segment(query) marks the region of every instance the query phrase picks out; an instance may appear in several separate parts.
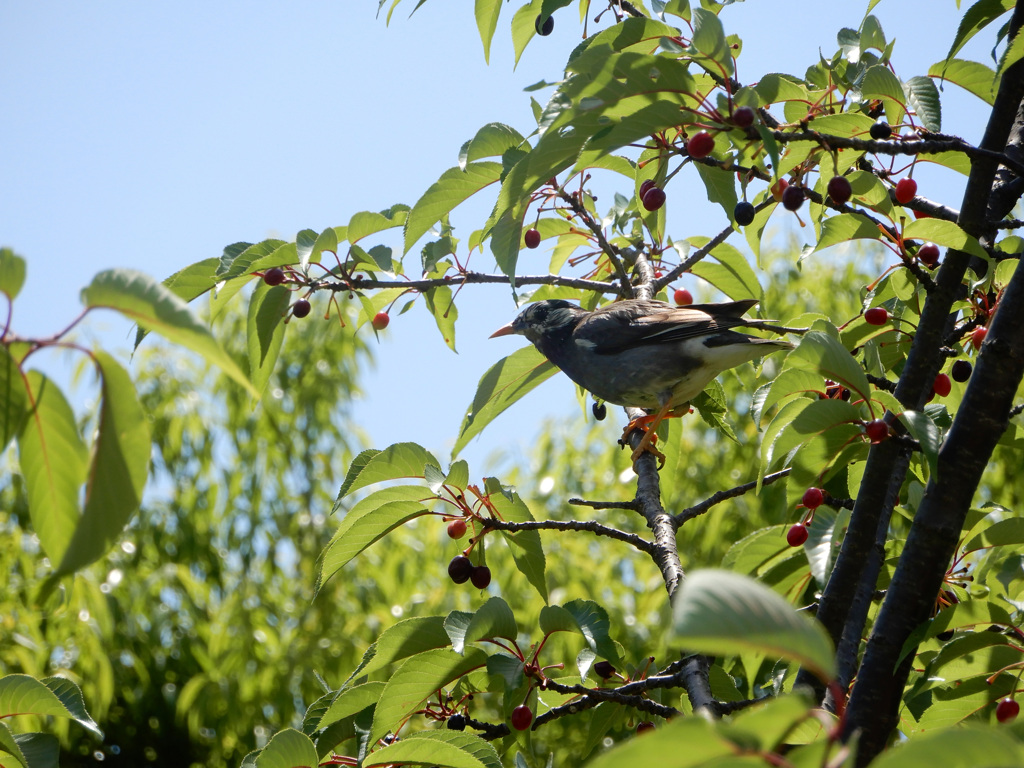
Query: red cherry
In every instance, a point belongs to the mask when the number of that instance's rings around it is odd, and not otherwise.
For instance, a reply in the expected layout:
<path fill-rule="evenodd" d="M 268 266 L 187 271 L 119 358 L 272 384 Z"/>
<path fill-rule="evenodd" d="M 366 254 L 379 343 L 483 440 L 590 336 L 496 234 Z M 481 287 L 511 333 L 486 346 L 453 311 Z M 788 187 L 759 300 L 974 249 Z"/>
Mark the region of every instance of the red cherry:
<path fill-rule="evenodd" d="M 615 668 L 610 662 L 603 660 L 594 664 L 593 669 L 598 676 L 606 680 L 613 676 L 616 672 Z"/>
<path fill-rule="evenodd" d="M 813 510 L 821 506 L 824 501 L 824 495 L 822 490 L 815 487 L 811 487 L 806 490 L 802 498 L 802 504 L 809 509 Z"/>
<path fill-rule="evenodd" d="M 786 536 L 788 544 L 792 547 L 798 547 L 803 545 L 808 539 L 808 530 L 806 526 L 801 523 L 797 523 L 790 528 Z"/>
<path fill-rule="evenodd" d="M 674 293 L 673 297 L 676 304 L 680 306 L 686 306 L 693 303 L 693 298 L 691 293 L 685 289 L 677 289 Z"/>
<path fill-rule="evenodd" d="M 785 191 L 789 187 L 789 183 L 785 178 L 780 178 L 776 183 L 772 185 L 770 189 L 773 196 L 777 202 L 781 202 Z"/>
<path fill-rule="evenodd" d="M 865 433 L 873 444 L 877 444 L 885 440 L 889 437 L 889 425 L 883 420 L 879 419 L 868 422 L 864 426 Z"/>
<path fill-rule="evenodd" d="M 528 729 L 532 723 L 533 717 L 533 712 L 525 703 L 515 708 L 511 715 L 511 723 L 514 729 L 521 731 Z"/>
<path fill-rule="evenodd" d="M 1015 719 L 1018 715 L 1020 710 L 1020 705 L 1013 699 L 1008 697 L 1001 700 L 997 706 L 996 711 L 996 718 L 998 722 L 1003 723 L 1009 722 Z"/>
<path fill-rule="evenodd" d="M 732 122 L 737 126 L 741 128 L 746 128 L 751 126 L 755 119 L 755 113 L 753 109 L 744 105 L 734 111 L 732 117 Z"/>
<path fill-rule="evenodd" d="M 263 278 L 266 285 L 275 286 L 282 284 L 285 280 L 285 272 L 279 267 L 273 267 L 265 271 Z"/>
<path fill-rule="evenodd" d="M 650 721 L 641 721 L 636 727 L 636 734 L 639 735 L 651 731 L 655 730 L 655 724 Z"/>
<path fill-rule="evenodd" d="M 649 190 L 655 186 L 655 182 L 651 178 L 643 181 L 640 185 L 638 192 L 638 197 L 642 200 L 645 195 Z"/>
<path fill-rule="evenodd" d="M 461 538 L 467 533 L 467 524 L 463 519 L 459 518 L 451 521 L 447 527 L 448 536 L 452 539 L 456 540 Z"/>
<path fill-rule="evenodd" d="M 714 139 L 707 131 L 700 131 L 688 140 L 686 147 L 687 151 L 690 157 L 699 159 L 708 156 L 713 151 L 715 144 Z"/>
<path fill-rule="evenodd" d="M 983 326 L 980 326 L 973 331 L 971 335 L 971 342 L 976 350 L 980 350 L 981 347 L 987 335 L 988 331 L 987 327 Z"/>
<path fill-rule="evenodd" d="M 931 268 L 938 263 L 939 255 L 939 248 L 935 244 L 929 243 L 921 246 L 917 253 L 918 260 Z"/>
<path fill-rule="evenodd" d="M 903 178 L 897 184 L 895 190 L 895 197 L 898 203 L 904 205 L 911 201 L 916 196 L 918 187 L 917 182 L 910 178 Z"/>
<path fill-rule="evenodd" d="M 843 176 L 834 176 L 829 182 L 827 186 L 827 192 L 829 197 L 837 204 L 844 204 L 852 197 L 852 188 L 848 179 Z"/>
<path fill-rule="evenodd" d="M 385 312 L 381 311 L 375 315 L 371 322 L 372 325 L 375 330 L 380 331 L 386 328 L 389 324 L 390 320 L 389 315 Z"/>
<path fill-rule="evenodd" d="M 642 203 L 644 208 L 648 211 L 652 212 L 661 208 L 664 204 L 666 200 L 666 195 L 663 190 L 656 186 L 652 186 L 642 197 Z"/>
<path fill-rule="evenodd" d="M 540 246 L 541 239 L 541 235 L 536 228 L 532 228 L 527 230 L 524 236 L 524 242 L 527 248 L 534 249 Z"/>
<path fill-rule="evenodd" d="M 933 385 L 933 393 L 940 397 L 944 397 L 950 394 L 951 388 L 951 382 L 949 376 L 943 372 L 937 375 Z"/>
<path fill-rule="evenodd" d="M 304 299 L 301 299 L 295 303 L 292 308 L 292 312 L 295 317 L 300 319 L 308 316 L 311 310 L 311 305 L 309 301 Z"/>
<path fill-rule="evenodd" d="M 888 311 L 883 307 L 873 307 L 864 312 L 864 317 L 866 323 L 873 325 L 880 326 L 885 324 L 888 320 Z"/>

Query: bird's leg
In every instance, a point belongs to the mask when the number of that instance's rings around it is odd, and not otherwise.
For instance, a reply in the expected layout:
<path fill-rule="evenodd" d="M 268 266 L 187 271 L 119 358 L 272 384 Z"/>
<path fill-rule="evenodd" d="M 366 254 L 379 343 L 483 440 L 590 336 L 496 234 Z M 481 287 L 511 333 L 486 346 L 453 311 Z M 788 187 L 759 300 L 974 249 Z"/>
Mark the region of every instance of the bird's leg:
<path fill-rule="evenodd" d="M 627 435 L 635 429 L 642 429 L 645 433 L 641 441 L 631 455 L 631 461 L 635 462 L 644 452 L 652 452 L 659 461 L 659 469 L 664 465 L 666 457 L 653 446 L 657 439 L 656 431 L 661 422 L 667 417 L 672 409 L 671 404 L 666 404 L 657 412 L 630 421 L 623 433 L 623 443 L 625 443 Z"/>

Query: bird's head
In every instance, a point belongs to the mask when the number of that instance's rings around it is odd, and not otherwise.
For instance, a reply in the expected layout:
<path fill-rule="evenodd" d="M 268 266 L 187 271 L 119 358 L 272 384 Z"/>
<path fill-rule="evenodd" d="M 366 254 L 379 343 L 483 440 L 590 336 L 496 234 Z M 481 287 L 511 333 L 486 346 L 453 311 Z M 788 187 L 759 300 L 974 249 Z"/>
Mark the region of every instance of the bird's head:
<path fill-rule="evenodd" d="M 586 313 L 579 306 L 564 300 L 555 299 L 541 301 L 528 306 L 510 323 L 500 328 L 492 334 L 490 338 L 513 334 L 523 335 L 533 343 L 541 338 L 549 338 L 560 333 L 568 333 L 577 324 L 580 313 Z"/>

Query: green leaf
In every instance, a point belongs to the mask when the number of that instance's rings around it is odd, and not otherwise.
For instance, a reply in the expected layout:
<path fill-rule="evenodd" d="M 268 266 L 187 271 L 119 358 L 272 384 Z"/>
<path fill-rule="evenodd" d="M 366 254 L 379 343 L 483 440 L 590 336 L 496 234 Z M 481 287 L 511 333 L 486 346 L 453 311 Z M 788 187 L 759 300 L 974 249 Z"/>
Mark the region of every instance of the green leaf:
<path fill-rule="evenodd" d="M 518 350 L 494 365 L 480 379 L 475 396 L 464 418 L 452 451 L 453 458 L 495 418 L 541 383 L 559 371 L 531 344 Z"/>
<path fill-rule="evenodd" d="M 26 278 L 26 261 L 15 254 L 10 248 L 0 248 L 0 292 L 6 295 L 9 301 L 13 301 L 20 292 Z"/>
<path fill-rule="evenodd" d="M 610 621 L 606 610 L 594 601 L 578 599 L 561 606 L 546 606 L 541 609 L 539 623 L 541 630 L 545 635 L 558 631 L 569 631 L 583 636 L 589 648 L 602 657 L 611 660 L 618 660 L 619 652 L 609 633 Z"/>
<path fill-rule="evenodd" d="M 431 649 L 444 648 L 450 646 L 450 639 L 444 627 L 445 618 L 439 616 L 408 618 L 386 629 L 366 651 L 359 665 L 350 676 L 349 681 L 360 675 L 368 675 L 392 663 Z"/>
<path fill-rule="evenodd" d="M 935 64 L 928 71 L 929 77 L 938 78 L 956 84 L 981 99 L 990 106 L 994 103 L 996 91 L 996 72 L 989 67 L 974 61 L 959 59 L 953 59 Z"/>
<path fill-rule="evenodd" d="M 78 432 L 74 414 L 59 388 L 42 374 L 31 370 L 26 376 L 29 412 L 18 439 L 19 462 L 25 482 L 32 525 L 52 563 L 61 563 L 79 522 L 78 496 L 80 488 L 86 479 L 89 452 Z"/>
<path fill-rule="evenodd" d="M 462 655 L 468 643 L 495 638 L 504 638 L 514 641 L 518 635 L 518 628 L 512 610 L 504 600 L 499 597 L 491 597 L 474 613 L 453 611 L 445 621 L 445 629 L 451 641 L 453 650 Z"/>
<path fill-rule="evenodd" d="M 502 164 L 490 161 L 468 163 L 465 168 L 454 167 L 444 172 L 436 183 L 429 188 L 413 206 L 406 222 L 404 237 L 404 250 L 406 254 L 418 240 L 434 225 L 461 203 L 476 193 L 499 180 L 502 170 Z"/>
<path fill-rule="evenodd" d="M 459 168 L 465 172 L 467 164 L 487 157 L 502 157 L 508 150 L 520 148 L 527 141 L 516 129 L 505 124 L 495 122 L 487 124 L 477 131 L 473 139 L 466 142 L 462 147 L 459 154 Z"/>
<path fill-rule="evenodd" d="M 915 76 L 906 81 L 903 85 L 908 105 L 917 115 L 926 129 L 933 132 L 939 132 L 941 128 L 941 105 L 938 90 L 934 83 L 930 78 L 922 76 Z"/>
<path fill-rule="evenodd" d="M 900 420 L 905 423 L 913 438 L 919 442 L 929 466 L 932 478 L 936 477 L 937 470 L 938 454 L 941 438 L 940 431 L 932 419 L 925 412 L 905 411 L 899 415 Z"/>
<path fill-rule="evenodd" d="M 101 401 L 98 428 L 86 492 L 84 510 L 80 518 L 75 521 L 74 534 L 57 567 L 56 574 L 71 573 L 100 558 L 111 548 L 140 504 L 148 472 L 151 446 L 148 419 L 138 399 L 134 385 L 126 371 L 107 353 L 96 351 L 94 355 L 101 378 Z"/>
<path fill-rule="evenodd" d="M 180 270 L 164 280 L 163 284 L 186 302 L 190 302 L 196 298 L 211 290 L 223 279 L 217 272 L 223 260 L 216 257 L 211 257 Z M 137 330 L 134 345 L 136 350 L 149 331 L 140 326 Z M 230 295 L 234 295 L 235 289 L 239 290 L 249 279 L 233 281 Z"/>
<path fill-rule="evenodd" d="M 250 382 L 262 398 L 279 356 L 286 326 L 284 322 L 290 301 L 292 292 L 283 286 L 269 286 L 261 281 L 252 294 L 249 303 L 247 318 L 247 347 Z"/>
<path fill-rule="evenodd" d="M 746 750 L 768 753 L 776 750 L 784 743 L 791 737 L 796 726 L 808 718 L 813 707 L 809 698 L 799 692 L 768 699 L 762 704 L 742 710 L 727 722 L 722 723 L 720 730 L 738 744 L 742 744 Z"/>
<path fill-rule="evenodd" d="M 364 759 L 362 765 L 366 767 L 392 765 L 412 765 L 437 766 L 441 768 L 501 768 L 501 761 L 492 745 L 475 734 L 439 730 L 435 731 L 422 731 L 403 736 L 401 740 L 372 753 Z"/>
<path fill-rule="evenodd" d="M 514 533 L 507 531 L 499 531 L 508 545 L 518 568 L 546 602 L 548 595 L 545 572 L 546 560 L 538 530 L 523 530 Z M 485 478 L 485 489 L 499 517 L 510 522 L 526 522 L 535 520 L 529 508 L 516 493 L 502 487 L 495 478 Z"/>
<path fill-rule="evenodd" d="M 462 656 L 449 649 L 430 650 L 409 658 L 391 675 L 376 707 L 369 741 L 373 743 L 391 731 L 396 730 L 406 717 L 421 707 L 423 701 L 440 689 L 471 671 L 486 666 L 487 654 L 476 648 L 469 648 Z"/>
<path fill-rule="evenodd" d="M 823 331 L 811 331 L 803 335 L 797 347 L 786 359 L 787 367 L 808 369 L 816 371 L 826 378 L 852 390 L 866 400 L 871 394 L 871 388 L 864 370 L 845 347 L 832 335 Z"/>
<path fill-rule="evenodd" d="M 878 226 L 871 221 L 857 214 L 839 214 L 825 219 L 822 223 L 822 232 L 813 252 L 820 251 L 830 246 L 842 243 L 855 239 L 865 239 L 880 240 L 882 236 Z"/>
<path fill-rule="evenodd" d="M 84 701 L 80 690 L 76 684 L 65 678 L 52 677 L 39 680 L 26 674 L 12 674 L 0 678 L 0 719 L 18 715 L 52 716 L 70 718 L 102 739 L 103 733 L 85 710 Z"/>
<path fill-rule="evenodd" d="M 429 452 L 418 444 L 406 442 L 394 444 L 383 450 L 369 449 L 360 453 L 351 465 L 337 497 L 338 502 L 347 495 L 371 484 L 388 480 L 413 477 L 422 478 L 424 467 L 428 463 L 440 468 L 440 462 Z"/>
<path fill-rule="evenodd" d="M 16 737 L 5 722 L 0 721 L 0 751 L 11 755 L 17 760 L 21 766 L 34 766 L 36 763 L 30 761 L 22 747 L 22 742 L 24 735 L 20 734 Z M 47 767 L 58 766 L 59 750 L 59 742 L 53 736 L 53 753 L 49 760 L 45 762 L 39 761 L 39 764 Z"/>
<path fill-rule="evenodd" d="M 1012 39 L 1000 58 L 999 65 L 996 75 L 997 79 L 1001 79 L 1005 74 L 1009 68 L 1024 58 L 1024 35 L 1019 34 L 1019 31 Z"/>
<path fill-rule="evenodd" d="M 600 753 L 597 758 L 587 764 L 587 768 L 622 768 L 626 766 L 656 766 L 660 768 L 701 768 L 705 766 L 731 766 L 723 761 L 730 757 L 737 759 L 737 745 L 720 732 L 716 725 L 702 717 L 679 717 L 643 736 L 626 740 Z M 763 760 L 756 758 L 762 765 Z"/>
<path fill-rule="evenodd" d="M 879 64 L 869 67 L 865 72 L 861 85 L 862 96 L 865 100 L 876 99 L 882 100 L 885 104 L 889 121 L 897 124 L 902 121 L 905 95 L 903 87 L 899 80 L 888 67 Z"/>
<path fill-rule="evenodd" d="M 961 21 L 947 57 L 947 61 L 955 56 L 971 38 L 987 25 L 1007 11 L 1014 7 L 1015 0 L 979 0 L 966 11 Z"/>
<path fill-rule="evenodd" d="M 310 738 L 301 732 L 292 728 L 286 728 L 273 736 L 257 757 L 255 762 L 256 768 L 296 768 L 300 766 L 304 768 L 315 768 L 319 763 L 319 757 L 315 746 Z"/>
<path fill-rule="evenodd" d="M 1024 519 L 1018 518 L 1012 518 L 995 522 L 980 533 L 970 539 L 963 547 L 964 552 L 970 552 L 989 547 L 1024 544 Z"/>
<path fill-rule="evenodd" d="M 0 351 L 0 453 L 22 429 L 27 413 L 28 405 L 24 379 L 17 363 L 8 350 L 7 346 L 1 346 Z"/>
<path fill-rule="evenodd" d="M 736 188 L 736 174 L 718 167 L 712 167 L 698 162 L 695 166 L 705 186 L 709 202 L 720 204 L 728 217 L 732 216 L 738 200 Z"/>
<path fill-rule="evenodd" d="M 727 244 L 722 244 L 713 249 L 710 255 L 717 264 L 705 258 L 693 266 L 690 271 L 694 274 L 705 279 L 732 299 L 737 300 L 752 298 L 760 300 L 763 295 L 763 290 L 755 273 L 744 255 L 736 248 Z M 691 238 L 691 244 L 699 248 L 707 243 L 707 238 Z"/>
<path fill-rule="evenodd" d="M 948 768 L 1000 768 L 1024 764 L 1024 746 L 1009 734 L 992 727 L 985 728 L 975 725 L 967 725 L 956 729 L 940 730 L 918 736 L 883 754 L 872 763 L 872 768 L 933 768 L 938 765 Z"/>
<path fill-rule="evenodd" d="M 141 272 L 125 269 L 103 271 L 95 276 L 91 284 L 82 290 L 82 302 L 89 308 L 110 308 L 134 320 L 142 327 L 160 334 L 170 341 L 199 354 L 249 391 L 252 396 L 258 398 L 259 394 L 232 359 L 216 341 L 205 326 L 192 313 L 185 302 L 172 291 Z"/>
<path fill-rule="evenodd" d="M 387 210 L 379 212 L 357 212 L 350 220 L 346 230 L 347 239 L 353 244 L 366 237 L 391 228 L 400 227 L 406 224 L 410 210 L 408 206 L 398 204 Z"/>
<path fill-rule="evenodd" d="M 475 15 L 485 55 L 485 62 L 489 64 L 489 57 L 490 47 L 497 24 L 503 0 L 475 0 Z"/>
<path fill-rule="evenodd" d="M 691 11 L 694 28 L 692 43 L 696 49 L 719 65 L 724 73 L 730 76 L 734 73 L 734 64 L 732 58 L 732 51 L 726 39 L 722 23 L 716 14 L 702 8 L 695 8 Z"/>
<path fill-rule="evenodd" d="M 352 716 L 377 703 L 386 685 L 383 681 L 376 681 L 343 689 L 335 693 L 329 705 L 323 713 L 309 722 L 309 732 L 311 733 L 327 727 L 348 717 Z M 307 720 L 310 718 L 307 712 Z"/>
<path fill-rule="evenodd" d="M 435 321 L 445 343 L 454 352 L 455 350 L 455 325 L 458 315 L 458 309 L 454 303 L 451 289 L 447 286 L 440 286 L 423 291 L 423 295 L 428 309 L 434 317 Z"/>
<path fill-rule="evenodd" d="M 976 239 L 968 234 L 953 222 L 934 218 L 914 220 L 906 225 L 903 236 L 908 239 L 919 239 L 931 242 L 941 246 L 960 250 L 983 259 L 987 259 L 988 255 Z"/>
<path fill-rule="evenodd" d="M 828 635 L 820 624 L 799 613 L 778 594 L 753 579 L 728 571 L 703 570 L 690 573 L 675 599 L 672 628 L 672 641 L 694 651 L 715 655 L 738 655 L 752 651 L 797 662 L 824 681 L 831 681 L 835 675 L 834 651 Z"/>

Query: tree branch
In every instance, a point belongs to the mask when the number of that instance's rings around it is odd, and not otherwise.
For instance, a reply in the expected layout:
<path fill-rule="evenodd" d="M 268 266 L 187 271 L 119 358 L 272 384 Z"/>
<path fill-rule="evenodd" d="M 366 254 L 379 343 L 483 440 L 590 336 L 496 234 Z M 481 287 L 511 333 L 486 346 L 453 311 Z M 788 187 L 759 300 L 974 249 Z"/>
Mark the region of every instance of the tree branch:
<path fill-rule="evenodd" d="M 757 487 L 757 481 L 752 481 L 730 489 L 717 492 L 705 500 L 676 514 L 673 518 L 673 522 L 677 528 L 686 522 L 705 513 L 714 506 L 726 500 L 740 496 Z M 790 467 L 768 475 L 763 478 L 762 485 L 769 485 L 789 475 L 791 471 Z"/>
<path fill-rule="evenodd" d="M 608 537 L 628 544 L 650 555 L 653 553 L 653 544 L 642 537 L 603 525 L 595 521 L 557 521 L 553 520 L 539 521 L 513 522 L 501 520 L 494 518 L 486 518 L 485 523 L 485 528 L 512 532 L 531 530 L 584 531 L 600 536 Z"/>
<path fill-rule="evenodd" d="M 511 278 L 506 275 L 500 275 L 467 271 L 436 278 L 413 280 L 382 280 L 367 278 L 348 282 L 336 277 L 311 280 L 307 285 L 314 290 L 330 290 L 336 292 L 345 292 L 373 288 L 403 288 L 419 291 L 445 286 L 476 284 L 508 284 L 512 282 L 516 288 L 526 285 L 552 285 L 606 293 L 619 293 L 619 288 L 615 283 L 554 275 L 518 275 Z"/>

